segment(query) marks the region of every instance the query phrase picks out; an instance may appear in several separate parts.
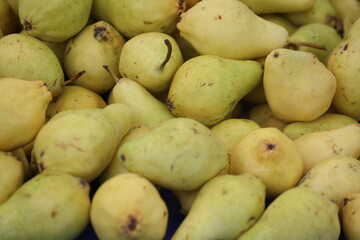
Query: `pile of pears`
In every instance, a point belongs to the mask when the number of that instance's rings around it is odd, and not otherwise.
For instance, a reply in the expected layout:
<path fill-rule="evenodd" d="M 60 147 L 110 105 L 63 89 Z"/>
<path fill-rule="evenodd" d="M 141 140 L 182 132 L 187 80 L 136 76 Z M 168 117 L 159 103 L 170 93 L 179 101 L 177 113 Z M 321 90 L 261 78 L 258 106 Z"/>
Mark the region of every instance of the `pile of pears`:
<path fill-rule="evenodd" d="M 96 239 L 187 240 L 265 240 L 360 239 L 360 2 L 356 0 L 140 0 L 136 1 L 126 0 L 0 0 L 0 240 L 81 239 L 91 225 Z M 179 208 L 173 210 L 164 197 L 163 192 L 170 193 Z M 183 218 L 175 227 L 170 215 L 176 210 Z"/>

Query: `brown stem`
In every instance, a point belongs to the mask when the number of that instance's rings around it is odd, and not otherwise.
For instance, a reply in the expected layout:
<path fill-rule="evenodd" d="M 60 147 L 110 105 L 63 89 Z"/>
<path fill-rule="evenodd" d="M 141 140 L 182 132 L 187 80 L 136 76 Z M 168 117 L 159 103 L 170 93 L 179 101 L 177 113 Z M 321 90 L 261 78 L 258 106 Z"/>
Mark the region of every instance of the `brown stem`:
<path fill-rule="evenodd" d="M 84 74 L 85 74 L 85 70 L 78 72 L 77 74 L 70 79 L 65 81 L 64 82 L 62 85 L 65 86 L 73 83 L 78 79 Z"/>
<path fill-rule="evenodd" d="M 111 77 L 115 82 L 116 84 L 119 80 L 119 79 L 110 69 L 107 65 L 103 65 L 103 68 L 109 73 Z"/>
<path fill-rule="evenodd" d="M 167 39 L 165 39 L 164 42 L 166 45 L 168 49 L 167 54 L 165 59 L 160 66 L 161 71 L 162 70 L 168 62 L 170 60 L 172 51 L 172 46 L 171 42 Z"/>
<path fill-rule="evenodd" d="M 326 18 L 326 24 L 330 25 L 333 21 L 335 24 L 335 30 L 342 36 L 343 36 L 344 30 L 343 22 L 342 21 L 338 16 L 334 16 L 328 15 Z"/>

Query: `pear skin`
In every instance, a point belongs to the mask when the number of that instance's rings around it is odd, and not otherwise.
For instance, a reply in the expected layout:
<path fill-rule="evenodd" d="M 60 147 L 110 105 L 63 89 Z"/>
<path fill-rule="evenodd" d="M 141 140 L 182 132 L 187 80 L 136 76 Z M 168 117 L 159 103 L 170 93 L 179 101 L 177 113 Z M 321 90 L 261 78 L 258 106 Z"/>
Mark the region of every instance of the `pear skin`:
<path fill-rule="evenodd" d="M 119 239 L 123 240 L 130 239 L 159 240 L 164 238 L 168 222 L 168 210 L 166 205 L 155 186 L 147 179 L 139 175 L 132 173 L 125 173 L 114 177 L 101 184 L 95 193 L 91 205 L 90 218 L 96 234 L 101 239 Z"/>
<path fill-rule="evenodd" d="M 215 177 L 202 186 L 195 198 L 190 210 L 170 240 L 197 239 L 195 240 L 217 239 L 230 240 L 235 239 L 244 232 L 248 230 L 261 216 L 265 208 L 265 185 L 257 178 L 250 174 L 244 174 L 240 175 L 223 175 Z"/>
<path fill-rule="evenodd" d="M 346 194 L 346 195 L 343 200 L 344 204 L 341 210 L 341 217 L 342 229 L 347 240 L 355 240 L 360 238 L 359 223 L 360 225 L 360 192 L 353 192 Z"/>
<path fill-rule="evenodd" d="M 289 2 L 290 1 L 284 0 L 275 0 L 271 1 L 263 0 L 241 0 L 241 2 L 242 2 L 248 6 L 254 13 L 259 14 L 285 13 L 288 12 L 298 12 L 307 10 L 311 8 L 314 4 L 316 0 L 297 0 Z"/>
<path fill-rule="evenodd" d="M 277 117 L 272 111 L 268 103 L 264 103 L 262 104 L 258 104 L 251 107 L 248 111 L 248 118 L 253 121 L 257 123 L 260 127 L 274 127 L 282 131 L 288 123 L 285 121 Z"/>

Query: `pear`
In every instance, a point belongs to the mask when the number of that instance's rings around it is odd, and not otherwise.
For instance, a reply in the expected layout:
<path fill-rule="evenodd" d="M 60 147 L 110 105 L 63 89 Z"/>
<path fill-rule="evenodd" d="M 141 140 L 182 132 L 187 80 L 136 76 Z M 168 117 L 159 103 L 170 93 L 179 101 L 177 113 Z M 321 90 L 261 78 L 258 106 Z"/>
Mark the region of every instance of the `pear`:
<path fill-rule="evenodd" d="M 120 33 L 128 38 L 131 38 L 141 33 L 150 32 L 156 32 L 171 33 L 174 29 L 179 19 L 179 14 L 185 10 L 184 0 L 146 0 L 138 1 L 126 0 L 121 2 L 109 0 L 94 0 L 93 2 L 91 15 L 94 19 L 107 21 L 115 27 Z"/>
<path fill-rule="evenodd" d="M 47 110 L 47 117 L 50 118 L 56 114 L 62 111 L 70 109 L 78 109 L 99 108 L 103 108 L 107 105 L 105 101 L 99 94 L 84 87 L 79 86 L 75 85 L 65 85 L 63 89 L 62 93 L 55 99 L 49 103 Z"/>
<path fill-rule="evenodd" d="M 347 36 L 349 30 L 354 22 L 359 18 L 360 18 L 360 5 L 358 1 L 356 0 L 330 0 L 331 3 L 335 10 L 336 14 L 336 18 L 340 19 L 341 24 L 339 24 L 343 27 L 339 30 L 342 30 L 343 36 Z"/>
<path fill-rule="evenodd" d="M 287 49 L 275 49 L 266 57 L 263 81 L 265 94 L 269 105 L 275 116 L 287 122 L 300 121 L 312 121 L 319 117 L 329 109 L 336 90 L 336 79 L 333 73 L 329 71 L 323 63 L 312 53 Z"/>
<path fill-rule="evenodd" d="M 229 119 L 226 119 L 211 127 L 211 130 L 224 144 L 228 154 L 230 155 L 233 150 L 234 147 L 238 141 L 239 141 L 249 133 L 254 130 L 259 129 L 260 127 L 256 122 L 248 119 L 240 119 L 233 118 Z"/>
<path fill-rule="evenodd" d="M 13 154 L 16 158 L 21 163 L 23 171 L 23 181 L 26 181 L 32 177 L 33 175 L 30 168 L 30 164 L 27 154 L 26 156 L 25 146 L 20 148 L 19 148 L 15 150 L 12 152 Z"/>
<path fill-rule="evenodd" d="M 337 83 L 335 95 L 333 101 L 334 108 L 339 112 L 353 118 L 358 121 L 360 120 L 360 91 L 359 71 L 358 67 L 359 57 L 358 51 L 360 50 L 360 17 L 351 27 L 346 38 L 342 40 L 330 55 L 327 63 L 327 67 L 336 77 Z"/>
<path fill-rule="evenodd" d="M 181 14 L 181 20 L 177 25 L 181 36 L 187 40 L 200 54 L 215 55 L 226 58 L 246 60 L 264 57 L 274 49 L 282 47 L 287 43 L 288 37 L 288 33 L 286 29 L 279 25 L 266 20 L 258 16 L 239 0 L 203 0 L 185 12 Z"/>
<path fill-rule="evenodd" d="M 18 14 L 24 30 L 30 35 L 45 41 L 54 42 L 62 42 L 68 40 L 79 32 L 87 23 L 90 13 L 93 0 L 55 0 L 50 3 L 37 0 L 19 0 L 18 5 Z"/>
<path fill-rule="evenodd" d="M 12 152 L 6 152 L 0 151 L 0 187 L 1 185 L 0 192 L 0 206 L 23 184 L 24 180 L 24 173 L 23 168 L 21 163 Z"/>
<path fill-rule="evenodd" d="M 301 180 L 298 186 L 306 187 L 318 192 L 323 196 L 334 202 L 338 205 L 340 210 L 342 208 L 344 203 L 343 200 L 349 192 L 360 192 L 360 162 L 358 159 L 344 155 L 337 155 L 325 159 L 320 162 L 313 167 Z"/>
<path fill-rule="evenodd" d="M 229 59 L 213 55 L 202 55 L 188 60 L 179 67 L 174 76 L 171 83 L 166 102 L 168 108 L 174 116 L 192 118 L 207 126 L 212 126 L 227 118 L 234 109 L 237 103 L 249 92 L 256 87 L 262 78 L 262 71 L 261 66 L 257 61 L 251 60 L 239 60 Z"/>
<path fill-rule="evenodd" d="M 13 78 L 0 78 L 0 124 L 1 128 L 0 141 L 0 151 L 12 151 L 29 143 L 34 139 L 38 132 L 43 126 L 45 122 L 45 113 L 48 105 L 52 98 L 51 94 L 42 81 L 30 81 Z"/>
<path fill-rule="evenodd" d="M 111 161 L 104 171 L 100 174 L 99 179 L 100 183 L 102 183 L 111 178 L 119 174 L 121 174 L 129 172 L 123 165 L 123 164 L 122 160 L 118 158 L 116 154 L 115 153 Z M 124 144 L 129 141 L 135 139 L 142 137 L 143 135 L 152 130 L 152 127 L 148 126 L 135 126 L 131 128 L 123 138 L 119 144 L 117 150 Z"/>
<path fill-rule="evenodd" d="M 282 131 L 286 126 L 288 123 L 277 117 L 272 111 L 268 103 L 262 103 L 264 104 L 259 104 L 251 107 L 248 111 L 248 119 L 253 121 L 257 123 L 260 127 L 273 127 L 278 129 Z"/>
<path fill-rule="evenodd" d="M 360 238 L 359 223 L 360 225 L 360 192 L 352 192 L 347 194 L 343 200 L 344 201 L 344 205 L 341 210 L 341 217 L 342 229 L 347 240 L 355 240 Z"/>
<path fill-rule="evenodd" d="M 181 51 L 175 39 L 168 34 L 156 32 L 141 33 L 130 39 L 125 43 L 120 55 L 119 65 L 118 65 L 121 76 L 126 77 L 138 82 L 150 92 L 156 94 L 165 92 L 169 89 L 170 83 L 176 71 L 183 63 L 183 59 Z"/>
<path fill-rule="evenodd" d="M 87 73 L 80 79 L 73 83 L 76 85 L 81 86 L 100 94 L 107 92 L 113 88 L 116 83 L 107 72 L 103 71 L 103 65 L 107 65 L 114 70 L 115 75 L 119 76 L 118 67 L 119 59 L 122 48 L 125 43 L 125 38 L 110 24 L 104 21 L 98 21 L 86 27 L 74 37 L 68 41 L 65 51 L 64 58 L 64 68 L 66 73 L 71 76 L 84 69 Z"/>
<path fill-rule="evenodd" d="M 218 176 L 210 180 L 201 188 L 196 197 L 189 212 L 176 231 L 170 240 L 189 239 L 198 240 L 217 239 L 230 240 L 235 239 L 244 232 L 248 230 L 261 216 L 265 208 L 265 185 L 257 178 L 250 174 L 235 175 L 224 175 Z"/>
<path fill-rule="evenodd" d="M 0 207 L 0 239 L 29 239 L 46 240 L 50 239 L 57 240 L 76 239 L 85 229 L 89 222 L 90 202 L 89 192 L 91 187 L 86 181 L 64 173 L 56 172 L 46 172 L 35 176 L 26 182 L 4 203 Z"/>
<path fill-rule="evenodd" d="M 294 25 L 299 27 L 300 26 L 311 23 L 321 23 L 326 24 L 330 21 L 331 17 L 336 16 L 336 12 L 333 6 L 330 1 L 331 0 L 315 0 L 315 2 L 311 8 L 303 11 L 290 13 L 285 13 L 281 15 Z"/>
<path fill-rule="evenodd" d="M 339 239 L 340 233 L 340 222 L 338 216 L 338 209 L 337 205 L 318 193 L 310 189 L 302 187 L 294 187 L 281 194 L 267 207 L 261 217 L 248 231 L 241 235 L 237 240 L 269 240 L 290 239 L 294 240 L 315 239 L 320 239 L 335 240 Z"/>
<path fill-rule="evenodd" d="M 295 139 L 303 135 L 314 132 L 330 130 L 342 127 L 348 125 L 352 124 L 356 124 L 357 122 L 356 120 L 343 114 L 335 113 L 324 113 L 323 115 L 316 119 L 312 121 L 302 122 L 293 122 L 286 125 L 283 129 L 283 133 L 292 139 Z"/>
<path fill-rule="evenodd" d="M 314 4 L 316 0 L 294 0 L 290 2 L 286 0 L 275 0 L 271 1 L 261 0 L 239 0 L 248 6 L 255 14 L 265 14 L 276 13 L 297 12 L 304 11 L 310 9 Z"/>
<path fill-rule="evenodd" d="M 165 188 L 172 190 L 193 190 L 198 188 L 210 179 L 222 171 L 228 165 L 228 160 L 226 150 L 220 139 L 213 134 L 209 128 L 195 120 L 188 118 L 174 118 L 163 123 L 141 137 L 127 142 L 120 147 L 115 155 L 123 161 L 123 166 L 129 171 L 139 174 L 147 178 L 154 183 Z"/>
<path fill-rule="evenodd" d="M 58 59 L 52 50 L 43 42 L 33 37 L 18 33 L 14 33 L 5 36 L 0 39 L 0 77 L 5 77 L 18 78 L 28 80 L 39 80 L 44 81 L 54 97 L 60 94 L 64 83 L 64 74 Z"/>
<path fill-rule="evenodd" d="M 2 35 L 6 35 L 17 32 L 20 24 L 19 19 L 17 15 L 14 11 L 11 6 L 7 1 L 8 0 L 0 0 L 0 31 L 4 34 Z"/>
<path fill-rule="evenodd" d="M 133 123 L 134 126 L 148 126 L 153 127 L 157 126 L 166 121 L 174 118 L 174 117 L 167 108 L 165 104 L 159 100 L 147 90 L 142 85 L 135 81 L 128 78 L 121 77 L 119 80 L 116 76 L 109 68 L 108 66 L 104 66 L 105 68 L 113 78 L 116 84 L 112 89 L 109 94 L 107 101 L 108 104 L 117 103 L 121 103 L 126 105 L 132 110 L 134 122 Z"/>
<path fill-rule="evenodd" d="M 268 128 L 260 128 L 249 133 L 236 144 L 231 154 L 230 161 L 230 174 L 238 174 L 249 173 L 260 178 L 265 185 L 267 197 L 272 198 L 276 197 L 288 189 L 295 186 L 301 179 L 303 171 L 303 163 L 301 155 L 294 142 L 294 141 L 289 138 L 276 128 L 266 127 Z"/>
<path fill-rule="evenodd" d="M 126 173 L 114 177 L 103 183 L 96 191 L 93 198 L 91 206 L 90 218 L 96 234 L 101 239 L 107 240 L 116 239 L 122 240 L 129 239 L 160 240 L 164 238 L 167 227 L 169 216 L 167 206 L 154 185 L 147 179 L 139 175 L 132 173 Z"/>
<path fill-rule="evenodd" d="M 285 18 L 280 14 L 262 14 L 264 15 L 260 15 L 260 17 L 266 20 L 277 24 L 283 27 L 287 30 L 289 35 L 291 35 L 297 28 L 297 26 L 296 26 L 291 23 Z"/>
<path fill-rule="evenodd" d="M 313 43 L 325 46 L 326 50 L 320 49 L 315 48 L 307 46 L 299 46 L 294 49 L 301 51 L 310 52 L 316 55 L 319 60 L 323 63 L 326 64 L 327 59 L 329 55 L 338 45 L 342 40 L 342 38 L 338 32 L 332 27 L 324 23 L 309 23 L 297 28 L 297 30 L 291 34 L 290 38 L 296 41 L 311 43 Z"/>
<path fill-rule="evenodd" d="M 33 148 L 31 161 L 36 163 L 39 172 L 54 171 L 61 171 L 84 179 L 88 181 L 94 180 L 108 165 L 120 141 L 128 131 L 132 125 L 132 112 L 125 104 L 110 104 L 104 108 L 80 109 L 75 109 L 65 110 L 57 114 L 48 121 L 40 130 L 35 139 Z"/>
<path fill-rule="evenodd" d="M 302 135 L 294 140 L 294 141 L 302 156 L 304 165 L 304 175 L 309 171 L 316 165 L 325 159 L 334 156 L 339 155 L 343 155 L 355 158 L 360 158 L 360 124 L 351 124 L 342 127 L 330 130 L 318 131 Z"/>

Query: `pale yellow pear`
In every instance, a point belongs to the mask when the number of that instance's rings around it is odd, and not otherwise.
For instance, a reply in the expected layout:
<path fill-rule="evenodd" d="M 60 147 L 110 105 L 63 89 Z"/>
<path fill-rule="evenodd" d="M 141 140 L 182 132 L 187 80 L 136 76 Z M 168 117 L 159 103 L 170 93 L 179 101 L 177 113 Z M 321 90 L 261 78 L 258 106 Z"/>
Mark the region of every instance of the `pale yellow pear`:
<path fill-rule="evenodd" d="M 252 106 L 248 111 L 248 118 L 253 121 L 257 123 L 260 127 L 274 127 L 282 131 L 283 129 L 288 123 L 274 115 L 268 103 L 262 103 L 264 104 L 260 104 Z"/>
<path fill-rule="evenodd" d="M 298 186 L 308 188 L 319 193 L 323 196 L 334 202 L 338 205 L 340 210 L 344 204 L 344 199 L 348 193 L 353 192 L 360 192 L 360 162 L 358 159 L 344 155 L 337 155 L 325 159 L 320 162 L 311 169 L 302 179 Z"/>
<path fill-rule="evenodd" d="M 245 4 L 238 0 L 203 0 L 182 14 L 180 22 L 177 25 L 181 35 L 201 54 L 215 55 L 227 58 L 236 59 L 253 59 L 263 57 L 270 53 L 274 49 L 282 47 L 287 43 L 288 37 L 288 33 L 286 29 L 276 24 L 261 18 L 248 8 Z"/>
<path fill-rule="evenodd" d="M 104 108 L 78 109 L 73 109 L 65 110 L 57 114 L 48 121 L 41 129 L 35 139 L 32 154 L 32 161 L 35 162 L 39 172 L 54 171 L 65 172 L 84 179 L 90 181 L 94 180 L 106 168 L 114 154 L 118 145 L 121 140 L 132 126 L 132 112 L 125 104 L 110 104 Z"/>
<path fill-rule="evenodd" d="M 221 172 L 228 164 L 228 157 L 225 147 L 221 141 L 209 128 L 195 120 L 188 118 L 175 118 L 166 121 L 139 138 L 124 143 L 117 151 L 117 158 L 121 159 L 125 168 L 129 171 L 142 175 L 158 185 L 173 190 L 193 190 L 198 188 L 207 181 Z"/>
<path fill-rule="evenodd" d="M 74 76 L 77 72 L 85 70 L 86 74 L 81 78 L 74 82 L 75 85 L 81 86 L 100 94 L 107 92 L 113 88 L 116 83 L 107 72 L 103 70 L 103 65 L 106 65 L 114 71 L 115 75 L 120 76 L 118 69 L 119 57 L 126 40 L 112 25 L 104 21 L 98 21 L 87 26 L 83 29 L 74 37 L 68 41 L 64 54 L 64 69 L 68 76 Z"/>
<path fill-rule="evenodd" d="M 98 238 L 105 240 L 111 240 L 115 239 L 124 240 L 131 239 L 154 240 L 160 240 L 164 238 L 168 223 L 169 214 L 165 202 L 161 197 L 156 187 L 147 179 L 139 175 L 132 173 L 125 173 L 114 177 L 101 184 L 94 194 L 92 201 L 90 215 L 91 223 Z"/>
<path fill-rule="evenodd" d="M 285 18 L 280 14 L 276 14 L 275 13 L 271 14 L 264 14 L 259 16 L 262 17 L 264 19 L 277 24 L 283 27 L 288 31 L 289 35 L 291 35 L 297 28 L 297 26 L 296 26 L 291 23 Z"/>
<path fill-rule="evenodd" d="M 259 14 L 280 13 L 293 12 L 297 12 L 304 11 L 309 9 L 314 5 L 315 1 L 316 0 L 295 0 L 291 1 L 283 0 L 275 0 L 271 1 L 263 0 L 239 0 L 248 6 L 254 13 Z"/>
<path fill-rule="evenodd" d="M 336 110 L 341 113 L 360 121 L 360 86 L 358 62 L 360 58 L 358 52 L 360 49 L 360 17 L 352 26 L 349 31 L 347 37 L 343 39 L 330 55 L 327 63 L 327 67 L 336 77 L 337 82 L 335 95 L 333 100 L 333 104 Z"/>
<path fill-rule="evenodd" d="M 356 120 L 343 114 L 335 113 L 324 113 L 323 115 L 316 119 L 312 121 L 300 122 L 293 122 L 286 125 L 283 129 L 283 133 L 292 139 L 295 139 L 301 136 L 312 132 L 330 130 L 342 127 L 348 125 L 352 124 L 356 124 L 357 122 Z"/>
<path fill-rule="evenodd" d="M 6 201 L 24 182 L 24 173 L 21 162 L 17 159 L 14 153 L 10 152 L 6 152 L 0 151 L 0 187 L 1 185 L 0 192 L 0 205 Z"/>
<path fill-rule="evenodd" d="M 47 117 L 50 118 L 56 114 L 62 111 L 70 109 L 76 109 L 99 108 L 103 108 L 108 105 L 103 98 L 97 93 L 84 87 L 79 86 L 75 85 L 68 85 L 64 87 L 62 93 L 55 99 L 49 103 L 47 110 Z"/>
<path fill-rule="evenodd" d="M 241 235 L 237 240 L 272 240 L 289 239 L 294 240 L 315 239 L 338 240 L 340 236 L 340 223 L 338 215 L 338 208 L 336 204 L 320 194 L 310 189 L 302 187 L 294 187 L 283 193 L 268 205 L 260 219 L 248 231 Z"/>
<path fill-rule="evenodd" d="M 360 239 L 360 230 L 358 226 L 360 225 L 360 192 L 353 192 L 346 194 L 346 195 L 343 200 L 344 204 L 344 205 L 341 210 L 341 217 L 342 229 L 347 240 L 355 240 Z"/>
<path fill-rule="evenodd" d="M 261 216 L 265 208 L 265 185 L 257 178 L 250 174 L 244 174 L 240 175 L 223 175 L 215 177 L 202 186 L 195 198 L 190 210 L 170 240 L 181 240 L 185 239 L 192 240 L 199 240 L 218 239 L 229 240 L 236 239 L 239 235 L 252 227 Z"/>
<path fill-rule="evenodd" d="M 305 134 L 295 139 L 294 141 L 302 156 L 304 165 L 304 174 L 311 170 L 315 165 L 319 163 L 323 160 L 330 157 L 338 155 L 343 155 L 351 157 L 356 158 L 360 157 L 360 124 L 351 124 L 342 127 L 330 130 L 313 132 L 311 133 Z"/>
<path fill-rule="evenodd" d="M 302 157 L 293 140 L 289 138 L 278 129 L 269 127 L 267 128 L 260 128 L 249 133 L 236 144 L 230 156 L 230 174 L 238 174 L 249 173 L 261 179 L 261 181 L 266 185 L 266 196 L 273 199 L 288 189 L 294 187 L 301 179 L 303 171 L 303 162 Z"/>
<path fill-rule="evenodd" d="M 55 172 L 45 172 L 35 176 L 27 181 L 4 203 L 0 205 L 0 239 L 29 239 L 46 240 L 50 239 L 57 240 L 67 240 L 76 239 L 85 229 L 89 225 L 90 202 L 90 186 L 88 182 L 65 173 Z"/>
<path fill-rule="evenodd" d="M 333 73 L 329 71 L 323 63 L 312 53 L 287 49 L 283 48 L 274 50 L 266 57 L 263 80 L 264 88 L 267 101 L 274 115 L 287 122 L 298 121 L 310 121 L 319 117 L 329 109 L 336 90 L 336 79 Z"/>
<path fill-rule="evenodd" d="M 24 146 L 32 141 L 43 126 L 45 122 L 45 113 L 48 105 L 52 98 L 51 93 L 42 81 L 30 81 L 14 78 L 0 78 L 0 129 L 0 151 L 11 151 Z"/>

